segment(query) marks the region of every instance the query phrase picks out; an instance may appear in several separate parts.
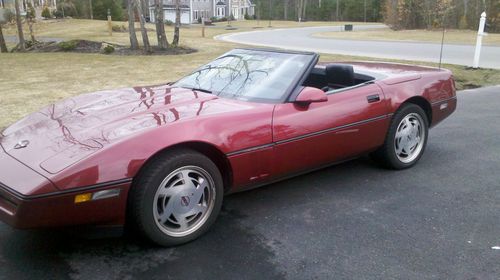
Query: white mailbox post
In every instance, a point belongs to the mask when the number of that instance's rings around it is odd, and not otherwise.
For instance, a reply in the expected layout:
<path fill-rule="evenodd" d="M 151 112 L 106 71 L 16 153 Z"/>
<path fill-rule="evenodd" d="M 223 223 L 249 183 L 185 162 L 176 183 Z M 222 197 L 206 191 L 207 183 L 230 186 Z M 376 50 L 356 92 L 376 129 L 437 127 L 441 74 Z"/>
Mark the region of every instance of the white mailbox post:
<path fill-rule="evenodd" d="M 479 68 L 479 62 L 483 36 L 485 35 L 484 31 L 486 20 L 486 14 L 484 11 L 481 15 L 480 22 L 478 30 L 477 38 L 473 64 L 473 68 Z"/>

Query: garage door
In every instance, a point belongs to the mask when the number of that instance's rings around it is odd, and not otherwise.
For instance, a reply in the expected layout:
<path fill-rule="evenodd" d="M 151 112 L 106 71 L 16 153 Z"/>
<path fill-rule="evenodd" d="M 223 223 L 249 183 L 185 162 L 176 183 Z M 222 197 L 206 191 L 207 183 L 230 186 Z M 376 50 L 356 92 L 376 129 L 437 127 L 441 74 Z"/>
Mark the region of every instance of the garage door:
<path fill-rule="evenodd" d="M 189 15 L 189 11 L 181 11 L 181 23 L 184 24 L 190 24 L 190 19 L 189 21 L 190 16 Z M 175 10 L 166 10 L 165 13 L 165 20 L 169 20 L 173 22 L 175 22 Z"/>

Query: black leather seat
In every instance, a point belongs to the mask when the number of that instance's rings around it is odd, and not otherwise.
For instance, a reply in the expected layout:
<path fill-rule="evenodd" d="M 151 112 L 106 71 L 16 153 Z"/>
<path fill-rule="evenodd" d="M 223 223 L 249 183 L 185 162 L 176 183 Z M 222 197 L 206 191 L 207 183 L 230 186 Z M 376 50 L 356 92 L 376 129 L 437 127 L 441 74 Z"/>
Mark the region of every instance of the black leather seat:
<path fill-rule="evenodd" d="M 353 67 L 352 65 L 340 64 L 328 64 L 325 71 L 327 84 L 322 90 L 327 91 L 346 87 L 355 86 L 355 77 Z"/>

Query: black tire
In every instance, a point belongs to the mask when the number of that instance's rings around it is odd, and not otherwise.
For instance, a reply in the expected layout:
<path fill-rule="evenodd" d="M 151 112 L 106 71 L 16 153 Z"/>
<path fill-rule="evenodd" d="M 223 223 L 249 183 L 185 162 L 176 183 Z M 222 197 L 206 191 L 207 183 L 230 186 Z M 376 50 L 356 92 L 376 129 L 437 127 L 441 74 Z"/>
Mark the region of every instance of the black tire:
<path fill-rule="evenodd" d="M 155 243 L 162 246 L 173 246 L 182 244 L 193 240 L 204 234 L 212 225 L 215 221 L 220 211 L 222 204 L 224 192 L 223 182 L 221 174 L 216 165 L 207 157 L 197 152 L 187 149 L 177 149 L 157 156 L 147 163 L 134 180 L 128 196 L 128 222 L 133 228 L 138 233 Z M 215 191 L 212 210 L 205 216 L 204 221 L 195 231 L 184 236 L 174 236 L 165 232 L 161 225 L 157 223 L 154 212 L 158 206 L 153 205 L 158 203 L 155 198 L 163 182 L 175 171 L 185 167 L 195 167 L 205 171 L 210 176 L 213 182 L 213 188 L 210 188 Z"/>
<path fill-rule="evenodd" d="M 371 154 L 372 159 L 373 159 L 387 168 L 399 170 L 409 168 L 416 164 L 424 153 L 427 142 L 429 121 L 428 122 L 427 116 L 423 109 L 417 105 L 408 103 L 402 105 L 393 116 L 386 137 L 384 144 L 376 151 Z M 415 114 L 419 116 L 422 122 L 421 126 L 424 134 L 422 146 L 418 153 L 414 158 L 407 162 L 402 161 L 396 152 L 395 143 L 395 139 L 398 128 L 405 117 L 410 116 L 415 116 Z"/>

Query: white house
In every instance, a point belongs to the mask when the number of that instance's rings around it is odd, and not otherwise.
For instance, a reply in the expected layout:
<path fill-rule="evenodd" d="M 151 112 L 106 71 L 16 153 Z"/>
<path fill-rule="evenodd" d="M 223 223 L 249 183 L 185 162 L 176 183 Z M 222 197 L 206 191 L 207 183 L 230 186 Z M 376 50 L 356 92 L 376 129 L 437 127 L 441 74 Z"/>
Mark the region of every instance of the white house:
<path fill-rule="evenodd" d="M 181 23 L 184 24 L 196 23 L 202 19 L 209 19 L 213 17 L 220 18 L 228 17 L 232 14 L 235 19 L 243 19 L 246 14 L 253 16 L 255 12 L 255 5 L 249 0 L 180 0 L 181 16 Z M 164 19 L 175 22 L 175 0 L 163 0 Z M 155 22 L 155 9 L 154 0 L 150 0 L 149 14 L 151 22 Z"/>
<path fill-rule="evenodd" d="M 255 13 L 255 4 L 254 4 L 249 0 L 228 0 L 230 5 L 229 4 L 229 9 L 236 20 L 237 19 L 244 19 L 245 15 L 253 16 Z"/>

